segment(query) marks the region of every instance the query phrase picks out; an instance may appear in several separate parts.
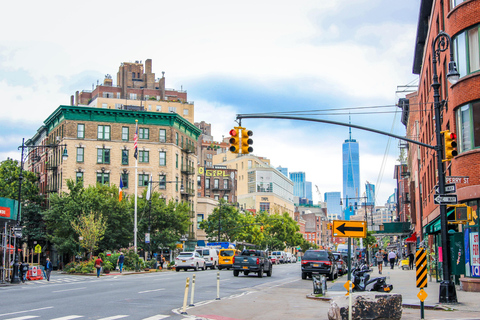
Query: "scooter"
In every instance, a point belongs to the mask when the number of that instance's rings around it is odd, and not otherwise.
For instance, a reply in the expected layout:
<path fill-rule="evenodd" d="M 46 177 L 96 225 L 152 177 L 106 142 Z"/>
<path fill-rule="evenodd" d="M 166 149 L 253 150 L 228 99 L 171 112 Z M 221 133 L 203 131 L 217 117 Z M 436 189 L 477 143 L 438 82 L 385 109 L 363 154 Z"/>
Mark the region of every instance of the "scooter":
<path fill-rule="evenodd" d="M 352 283 L 354 284 L 353 291 L 372 291 L 385 292 L 389 292 L 393 289 L 393 285 L 386 283 L 386 277 L 379 277 L 370 279 L 370 272 L 372 272 L 372 269 L 370 269 L 365 265 L 361 265 L 353 270 L 352 275 Z M 369 290 L 367 290 L 367 286 L 369 286 L 372 285 Z"/>

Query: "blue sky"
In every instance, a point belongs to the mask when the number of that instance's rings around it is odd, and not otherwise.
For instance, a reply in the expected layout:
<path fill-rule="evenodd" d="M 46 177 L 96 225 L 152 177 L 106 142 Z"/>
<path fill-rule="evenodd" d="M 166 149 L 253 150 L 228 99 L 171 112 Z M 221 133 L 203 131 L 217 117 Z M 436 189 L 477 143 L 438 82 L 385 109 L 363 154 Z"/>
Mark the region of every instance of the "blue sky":
<path fill-rule="evenodd" d="M 195 121 L 210 121 L 216 141 L 227 135 L 238 113 L 319 110 L 329 111 L 320 118 L 343 122 L 349 122 L 349 110 L 352 123 L 402 135 L 405 131 L 397 113 L 372 113 L 372 111 L 395 111 L 395 107 L 376 109 L 354 109 L 358 107 L 393 106 L 403 94 L 397 92 L 397 86 L 415 83 L 418 77 L 412 74 L 414 44 L 420 1 L 365 0 L 295 1 L 244 1 L 236 3 L 221 1 L 136 1 L 83 1 L 81 6 L 62 1 L 39 2 L 27 0 L 22 2 L 9 2 L 6 6 L 9 12 L 22 12 L 22 23 L 15 14 L 6 15 L 0 22 L 3 31 L 0 37 L 0 91 L 4 104 L 0 118 L 0 161 L 8 157 L 19 158 L 18 148 L 22 139 L 31 137 L 43 122 L 59 105 L 68 104 L 76 90 L 89 90 L 108 73 L 115 81 L 120 62 L 153 59 L 153 70 L 159 78 L 164 70 L 168 88 L 188 90 L 188 99 L 195 102 Z M 254 154 L 269 158 L 274 166 L 288 167 L 290 171 L 306 171 L 307 180 L 312 181 L 314 200 L 319 200 L 315 185 L 323 192 L 342 191 L 341 145 L 348 136 L 348 128 L 330 125 L 295 121 L 245 119 L 242 124 L 254 131 Z M 393 168 L 398 157 L 398 141 L 375 134 L 353 129 L 351 134 L 360 144 L 360 176 L 362 194 L 366 180 L 377 185 L 377 204 L 383 205 L 395 187 Z M 331 114 L 331 109 L 345 109 Z"/>

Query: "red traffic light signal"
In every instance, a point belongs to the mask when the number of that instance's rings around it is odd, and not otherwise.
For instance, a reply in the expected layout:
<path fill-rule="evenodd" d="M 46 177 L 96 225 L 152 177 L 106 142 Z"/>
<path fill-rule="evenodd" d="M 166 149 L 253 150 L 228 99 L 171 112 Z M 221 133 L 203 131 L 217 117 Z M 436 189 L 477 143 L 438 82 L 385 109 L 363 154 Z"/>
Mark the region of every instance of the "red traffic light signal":
<path fill-rule="evenodd" d="M 231 138 L 230 136 L 229 142 L 230 144 L 229 151 L 233 153 L 239 153 L 240 149 L 240 145 L 239 133 L 237 129 L 233 129 L 229 131 Z"/>

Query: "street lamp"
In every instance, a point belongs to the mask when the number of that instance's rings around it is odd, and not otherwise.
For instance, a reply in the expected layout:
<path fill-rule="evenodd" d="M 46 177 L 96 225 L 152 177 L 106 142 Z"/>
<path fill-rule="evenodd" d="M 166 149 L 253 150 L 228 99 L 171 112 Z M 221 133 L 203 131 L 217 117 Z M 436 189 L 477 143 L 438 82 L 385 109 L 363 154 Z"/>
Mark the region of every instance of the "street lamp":
<path fill-rule="evenodd" d="M 20 226 L 21 204 L 21 194 L 23 175 L 23 170 L 24 162 L 29 154 L 24 155 L 24 150 L 28 148 L 29 149 L 46 148 L 46 149 L 53 148 L 64 147 L 62 158 L 65 161 L 68 157 L 67 148 L 67 144 L 59 144 L 37 145 L 25 145 L 25 139 L 22 139 L 22 145 L 17 148 L 21 149 L 20 170 L 19 177 L 18 200 L 18 206 L 16 226 L 18 229 Z M 13 266 L 13 275 L 11 281 L 11 283 L 15 284 L 20 283 L 21 280 L 18 274 L 19 266 L 19 258 L 17 250 L 17 241 L 15 241 L 14 250 L 15 258 Z"/>
<path fill-rule="evenodd" d="M 440 53 L 446 51 L 450 46 L 450 60 L 448 67 L 447 79 L 454 85 L 459 79 L 459 74 L 457 70 L 453 55 L 453 48 L 451 45 L 451 37 L 441 30 L 432 43 L 432 61 L 433 81 L 432 86 L 434 90 L 435 131 L 437 144 L 435 149 L 437 154 L 438 182 L 439 194 L 445 194 L 445 175 L 443 167 L 443 145 L 441 131 L 441 109 L 443 104 L 440 101 L 440 96 L 439 89 L 441 85 L 438 80 L 437 69 L 437 59 L 440 60 Z M 449 251 L 447 228 L 446 204 L 440 204 L 441 235 L 443 266 L 443 280 L 440 285 L 439 300 L 440 303 L 457 303 L 455 283 L 451 280 L 450 268 Z"/>
<path fill-rule="evenodd" d="M 164 184 L 171 183 L 177 183 L 177 185 L 179 181 L 155 181 L 149 180 L 148 182 L 149 186 L 148 193 L 147 191 L 146 199 L 149 203 L 149 213 L 148 230 L 148 234 L 150 238 L 148 244 L 148 251 L 147 256 L 150 260 L 150 252 L 151 246 L 150 248 L 151 239 L 150 235 L 151 229 L 151 216 L 152 198 L 151 200 L 153 189 L 151 188 L 152 184 L 155 184 L 159 186 Z M 180 189 L 180 192 L 184 192 L 184 186 L 182 182 Z"/>

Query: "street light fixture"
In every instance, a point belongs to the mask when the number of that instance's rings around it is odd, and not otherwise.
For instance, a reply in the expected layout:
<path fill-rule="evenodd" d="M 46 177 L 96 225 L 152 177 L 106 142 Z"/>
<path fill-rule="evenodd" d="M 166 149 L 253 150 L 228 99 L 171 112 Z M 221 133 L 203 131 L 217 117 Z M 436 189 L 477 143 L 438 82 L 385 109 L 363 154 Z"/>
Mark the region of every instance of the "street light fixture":
<path fill-rule="evenodd" d="M 21 149 L 20 170 L 19 177 L 18 200 L 18 206 L 16 226 L 18 229 L 20 226 L 21 204 L 21 195 L 23 176 L 23 170 L 24 162 L 29 154 L 24 154 L 25 149 L 32 149 L 43 148 L 47 149 L 52 148 L 65 147 L 61 158 L 65 161 L 68 157 L 67 148 L 67 144 L 59 144 L 37 145 L 25 145 L 25 139 L 22 139 L 22 145 L 17 148 Z M 13 275 L 11 281 L 11 283 L 15 284 L 20 283 L 21 280 L 18 274 L 19 266 L 19 256 L 17 250 L 17 241 L 15 241 L 14 252 L 15 255 L 13 267 Z"/>
<path fill-rule="evenodd" d="M 453 85 L 457 82 L 460 76 L 457 70 L 453 54 L 453 48 L 451 45 L 451 37 L 441 30 L 432 43 L 432 61 L 433 81 L 432 86 L 434 90 L 435 131 L 437 145 L 435 149 L 437 154 L 438 184 L 439 194 L 445 194 L 445 173 L 443 167 L 443 145 L 441 131 L 441 109 L 443 105 L 440 100 L 440 95 L 439 90 L 441 85 L 438 80 L 437 69 L 437 59 L 440 60 L 440 53 L 446 51 L 450 46 L 450 60 L 448 69 L 447 78 Z M 441 237 L 442 247 L 443 269 L 443 280 L 440 285 L 439 298 L 439 303 L 457 303 L 457 298 L 455 284 L 451 279 L 450 268 L 450 256 L 447 230 L 448 224 L 447 225 L 446 204 L 440 204 Z"/>

